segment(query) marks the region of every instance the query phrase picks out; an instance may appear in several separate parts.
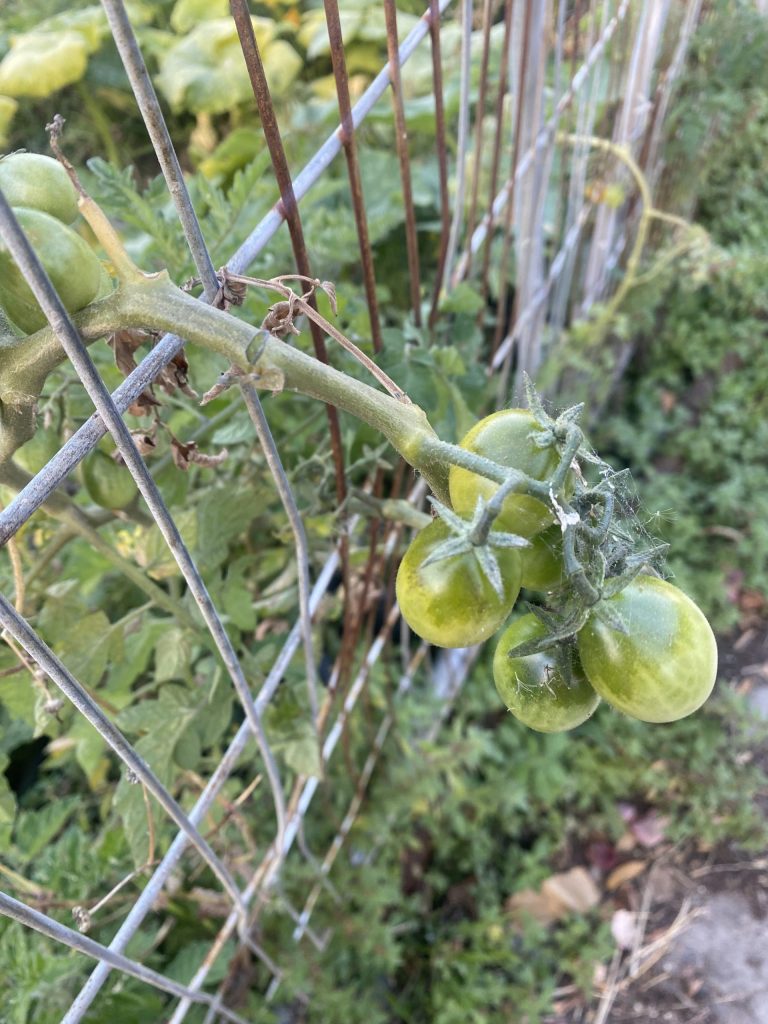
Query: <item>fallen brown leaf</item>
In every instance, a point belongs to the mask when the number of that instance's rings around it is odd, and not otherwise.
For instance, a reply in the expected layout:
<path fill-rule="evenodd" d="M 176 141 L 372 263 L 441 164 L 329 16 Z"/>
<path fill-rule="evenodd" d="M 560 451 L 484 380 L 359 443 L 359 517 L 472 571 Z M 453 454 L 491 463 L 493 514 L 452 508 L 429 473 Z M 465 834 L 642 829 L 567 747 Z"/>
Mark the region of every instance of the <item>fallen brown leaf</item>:
<path fill-rule="evenodd" d="M 665 838 L 668 819 L 652 810 L 630 823 L 630 829 L 639 843 L 644 847 L 651 848 L 662 842 Z"/>
<path fill-rule="evenodd" d="M 538 922 L 544 925 L 552 924 L 564 915 L 565 911 L 561 904 L 555 903 L 541 892 L 533 890 L 523 890 L 512 895 L 506 902 L 506 910 L 513 918 L 518 919 L 529 916 Z"/>
<path fill-rule="evenodd" d="M 558 901 L 565 909 L 578 912 L 584 912 L 590 909 L 598 903 L 600 898 L 600 893 L 592 877 L 585 868 L 578 866 L 566 872 L 554 875 L 547 879 L 542 885 L 541 890 L 548 897 L 554 901 Z"/>
<path fill-rule="evenodd" d="M 646 869 L 647 865 L 645 861 L 637 860 L 632 860 L 621 864 L 610 873 L 605 882 L 605 888 L 609 891 L 613 891 L 617 889 L 622 885 L 638 876 Z"/>

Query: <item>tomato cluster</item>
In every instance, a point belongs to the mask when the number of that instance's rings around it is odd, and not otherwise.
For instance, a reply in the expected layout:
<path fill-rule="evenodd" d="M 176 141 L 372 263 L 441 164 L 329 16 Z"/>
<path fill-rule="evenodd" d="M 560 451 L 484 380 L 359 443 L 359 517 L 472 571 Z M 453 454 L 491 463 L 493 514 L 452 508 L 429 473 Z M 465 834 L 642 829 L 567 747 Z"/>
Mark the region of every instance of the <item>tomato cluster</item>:
<path fill-rule="evenodd" d="M 76 313 L 112 287 L 101 262 L 83 239 L 71 226 L 78 216 L 77 193 L 62 165 L 52 158 L 38 154 L 17 152 L 0 159 L 0 188 L 67 309 Z M 81 480 L 91 499 L 104 508 L 122 509 L 131 503 L 138 491 L 128 471 L 108 453 L 109 442 L 103 442 L 104 447 L 88 454 L 80 469 Z M 30 334 L 45 326 L 46 319 L 30 288 L 9 252 L 0 246 L 0 312 L 18 334 Z M 15 460 L 30 473 L 38 473 L 58 449 L 58 436 L 54 430 L 41 429 L 16 452 Z"/>
<path fill-rule="evenodd" d="M 76 192 L 63 167 L 55 160 L 43 155 L 28 153 L 15 153 L 0 159 L 0 187 L 56 290 L 68 311 L 75 312 L 85 307 L 97 297 L 103 282 L 101 263 L 85 241 L 71 226 L 78 213 Z M 46 318 L 31 289 L 9 252 L 0 245 L 0 304 L 11 323 L 27 334 L 33 333 L 46 325 Z"/>
<path fill-rule="evenodd" d="M 653 573 L 658 550 L 632 550 L 626 528 L 613 522 L 615 487 L 605 464 L 602 483 L 591 488 L 585 481 L 579 460 L 599 462 L 567 420 L 551 421 L 538 409 L 508 409 L 481 420 L 460 443 L 460 448 L 526 475 L 527 487 L 510 487 L 488 508 L 501 484 L 466 467 L 451 465 L 449 484 L 452 512 L 436 503 L 439 517 L 416 536 L 403 557 L 397 577 L 397 596 L 404 619 L 419 637 L 441 647 L 464 647 L 484 641 L 500 629 L 514 607 L 521 587 L 539 594 L 529 612 L 516 617 L 501 635 L 492 662 L 497 692 L 511 713 L 527 726 L 543 733 L 574 729 L 590 717 L 602 699 L 620 711 L 645 722 L 670 722 L 692 713 L 705 702 L 715 683 L 718 650 L 710 625 L 695 603 L 676 587 Z M 492 514 L 494 533 L 478 529 L 484 511 Z"/>

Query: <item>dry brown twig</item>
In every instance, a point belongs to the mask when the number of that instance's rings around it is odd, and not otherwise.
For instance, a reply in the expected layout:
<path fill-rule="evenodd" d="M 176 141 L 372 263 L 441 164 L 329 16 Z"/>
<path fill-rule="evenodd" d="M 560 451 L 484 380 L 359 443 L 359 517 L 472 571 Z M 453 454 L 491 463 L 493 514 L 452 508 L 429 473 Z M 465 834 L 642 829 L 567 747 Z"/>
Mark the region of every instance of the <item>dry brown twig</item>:
<path fill-rule="evenodd" d="M 294 274 L 282 275 L 268 280 L 233 274 L 224 268 L 219 272 L 223 288 L 227 287 L 230 283 L 267 289 L 278 292 L 286 301 L 272 306 L 262 324 L 262 328 L 279 337 L 289 333 L 299 334 L 293 323 L 298 311 L 314 322 L 371 373 L 374 378 L 395 398 L 405 404 L 411 404 L 410 399 L 378 365 L 311 305 L 310 300 L 317 290 L 323 290 L 328 297 L 332 310 L 336 313 L 336 297 L 335 286 L 330 282 Z M 310 286 L 301 296 L 283 282 L 288 280 L 299 280 Z"/>

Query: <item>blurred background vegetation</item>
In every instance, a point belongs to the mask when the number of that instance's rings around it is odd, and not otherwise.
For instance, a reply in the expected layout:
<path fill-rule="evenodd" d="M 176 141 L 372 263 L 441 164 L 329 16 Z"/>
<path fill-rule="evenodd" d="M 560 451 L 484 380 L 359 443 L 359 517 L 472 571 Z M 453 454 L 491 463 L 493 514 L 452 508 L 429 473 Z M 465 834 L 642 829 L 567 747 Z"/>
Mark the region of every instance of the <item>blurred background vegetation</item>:
<path fill-rule="evenodd" d="M 589 1004 L 601 969 L 614 953 L 610 914 L 633 899 L 619 884 L 570 913 L 543 914 L 519 897 L 578 867 L 603 880 L 628 861 L 645 871 L 660 851 L 683 859 L 759 850 L 768 838 L 759 803 L 767 782 L 759 733 L 726 668 L 717 696 L 695 717 L 659 729 L 603 709 L 574 736 L 543 737 L 517 727 L 498 706 L 486 651 L 442 730 L 424 741 L 440 707 L 425 679 L 403 703 L 365 804 L 312 921 L 316 932 L 332 929 L 325 948 L 293 943 L 280 902 L 262 919 L 262 940 L 286 971 L 276 1006 L 264 1006 L 259 964 L 230 965 L 226 948 L 208 980 L 239 986 L 240 1009 L 255 1021 L 434 1022 L 576 1020 Z M 667 231 L 652 231 L 639 278 L 604 331 L 589 317 L 550 339 L 540 379 L 556 407 L 587 399 L 590 436 L 602 456 L 633 471 L 649 530 L 670 542 L 670 570 L 720 629 L 723 653 L 764 619 L 768 587 L 768 356 L 768 21 L 745 2 L 712 0 L 694 40 L 665 127 L 663 170 L 654 204 L 700 227 L 700 243 L 675 256 Z M 232 696 L 205 636 L 159 616 L 113 560 L 49 515 L 38 513 L 19 536 L 26 585 L 25 612 L 78 678 L 87 684 L 186 807 L 198 793 L 238 720 Z M 91 904 L 148 856 L 146 813 L 139 787 L 126 786 L 101 741 L 68 706 L 53 714 L 45 686 L 4 645 L 0 650 L 0 862 L 4 888 L 68 922 L 72 906 Z M 181 232 L 99 6 L 32 0 L 0 8 L 0 129 L 5 149 L 47 150 L 44 126 L 58 110 L 67 118 L 66 146 L 145 270 L 166 267 L 179 283 L 193 274 Z M 296 574 L 288 530 L 243 408 L 229 392 L 204 407 L 170 386 L 154 419 L 138 408 L 129 422 L 152 437 L 150 465 L 201 567 L 251 680 L 261 680 L 296 612 Z M 226 1 L 135 0 L 127 5 L 160 92 L 216 266 L 222 264 L 277 197 Z M 359 132 L 367 210 L 385 326 L 381 362 L 448 440 L 459 436 L 495 399 L 481 366 L 493 328 L 495 281 L 483 320 L 476 290 L 461 284 L 446 301 L 433 338 L 409 317 L 402 206 L 390 108 L 381 103 Z M 298 169 L 338 119 L 323 8 L 311 3 L 277 0 L 252 6 L 292 169 Z M 321 407 L 297 396 L 264 403 L 307 527 L 315 566 L 330 550 L 340 522 Z M 86 975 L 82 959 L 0 918 L 0 1021 L 45 1024 L 59 1020 Z M 301 205 L 313 265 L 339 288 L 339 326 L 362 347 L 370 349 L 368 321 L 343 167 L 335 165 Z M 202 876 L 188 865 L 186 881 L 135 937 L 127 954 L 187 982 L 222 922 Z M 429 54 L 418 52 L 403 72 L 424 280 L 433 278 L 438 254 L 439 209 Z M 34 473 L 92 410 L 72 373 L 63 367 L 47 381 L 38 435 L 16 459 Z M 184 608 L 179 570 L 135 502 L 99 530 L 120 556 L 135 561 Z M 314 756 L 299 662 L 291 666 L 267 723 L 286 775 L 313 771 Z M 312 850 L 326 849 L 355 789 L 347 765 L 361 763 L 373 739 L 372 716 L 354 720 L 306 835 Z M 347 0 L 342 17 L 353 99 L 387 58 L 382 5 Z M 121 1024 L 162 1019 L 165 997 L 125 978 L 103 992 L 86 1019 Z M 244 858 L 270 840 L 270 800 L 262 785 L 239 816 L 218 805 L 211 822 Z M 343 419 L 350 487 L 360 486 L 375 465 L 391 480 L 395 457 L 367 427 Z M 374 668 L 367 697 L 370 713 L 388 707 L 401 670 L 397 645 Z M 338 653 L 342 594 L 330 592 L 316 640 L 326 666 Z M 107 943 L 143 880 L 141 875 L 94 918 L 91 935 Z M 268 278 L 293 267 L 285 230 L 260 255 L 252 273 Z M 176 438 L 228 454 L 221 466 L 178 468 Z M 220 369 L 207 354 L 193 353 L 188 386 L 202 394 Z M 291 863 L 282 886 L 298 902 L 313 877 L 311 865 Z M 103 344 L 92 350 L 110 387 L 123 379 L 111 351 Z M 399 4 L 401 37 L 421 14 L 422 3 Z M 240 314 L 260 321 L 268 301 L 251 292 Z M 231 800 L 256 772 L 245 764 L 223 792 Z M 92 500 L 78 477 L 67 486 L 72 502 L 86 508 Z M 458 54 L 459 29 L 450 23 L 442 36 L 448 59 Z M 447 114 L 457 115 L 458 82 L 446 81 Z M 364 567 L 368 534 L 354 540 L 353 563 Z M 164 850 L 172 830 L 158 819 L 155 848 Z M 13 593 L 11 565 L 0 562 L 3 592 Z"/>

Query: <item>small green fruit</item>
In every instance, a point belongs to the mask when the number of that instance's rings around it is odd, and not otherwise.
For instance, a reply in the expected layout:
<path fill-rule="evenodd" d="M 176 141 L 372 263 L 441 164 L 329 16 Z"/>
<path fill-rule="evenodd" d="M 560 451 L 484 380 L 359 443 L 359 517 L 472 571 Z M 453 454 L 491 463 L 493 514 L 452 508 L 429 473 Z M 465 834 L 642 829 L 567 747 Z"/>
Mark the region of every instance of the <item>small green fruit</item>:
<path fill-rule="evenodd" d="M 138 492 L 136 485 L 127 468 L 116 463 L 114 459 L 97 448 L 85 458 L 82 464 L 81 475 L 86 490 L 93 501 L 102 507 L 110 509 L 123 509 L 132 502 Z"/>
<path fill-rule="evenodd" d="M 53 216 L 35 209 L 17 208 L 14 213 L 68 312 L 75 312 L 87 306 L 97 295 L 101 282 L 101 265 L 99 259 L 79 235 Z M 7 250 L 0 248 L 0 302 L 10 319 L 29 335 L 47 324 L 45 315 L 20 270 Z"/>
<path fill-rule="evenodd" d="M 50 460 L 58 452 L 60 445 L 58 434 L 54 429 L 38 429 L 32 438 L 19 448 L 14 454 L 13 458 L 16 463 L 32 475 L 38 474 Z"/>
<path fill-rule="evenodd" d="M 78 215 L 77 193 L 64 168 L 57 160 L 41 154 L 17 152 L 0 159 L 0 188 L 10 206 L 34 209 L 47 213 L 66 224 L 71 224 Z"/>

